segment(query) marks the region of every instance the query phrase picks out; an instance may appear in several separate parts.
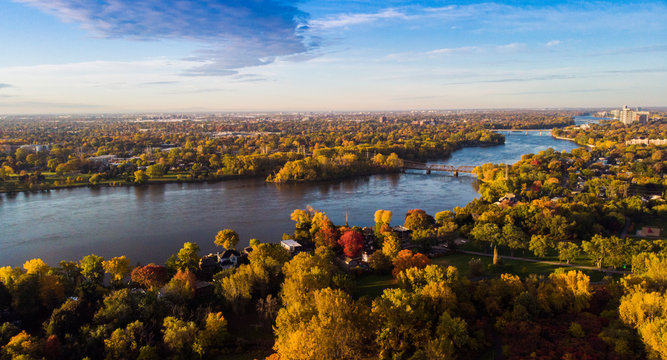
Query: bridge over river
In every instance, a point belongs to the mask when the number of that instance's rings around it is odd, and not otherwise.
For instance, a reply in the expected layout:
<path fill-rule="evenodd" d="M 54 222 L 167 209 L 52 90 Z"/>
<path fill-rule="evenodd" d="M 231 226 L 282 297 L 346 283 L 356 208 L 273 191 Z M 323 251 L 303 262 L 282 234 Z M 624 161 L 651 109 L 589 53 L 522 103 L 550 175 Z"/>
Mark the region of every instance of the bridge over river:
<path fill-rule="evenodd" d="M 411 169 L 414 170 L 424 170 L 428 175 L 433 171 L 446 172 L 450 172 L 454 174 L 454 176 L 458 176 L 459 173 L 471 173 L 476 166 L 468 166 L 464 165 L 460 166 L 456 166 L 441 164 L 428 164 L 419 162 L 407 161 L 403 160 L 403 170 Z"/>

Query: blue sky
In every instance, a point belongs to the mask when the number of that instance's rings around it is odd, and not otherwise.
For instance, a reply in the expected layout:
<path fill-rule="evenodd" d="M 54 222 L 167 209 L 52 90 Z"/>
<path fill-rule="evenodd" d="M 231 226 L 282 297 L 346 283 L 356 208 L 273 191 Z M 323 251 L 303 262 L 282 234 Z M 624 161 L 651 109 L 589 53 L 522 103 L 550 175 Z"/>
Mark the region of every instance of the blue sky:
<path fill-rule="evenodd" d="M 215 0 L 201 1 L 163 0 L 0 0 L 0 114 L 29 113 L 82 113 L 121 112 L 399 110 L 424 109 L 582 107 L 664 106 L 667 92 L 667 3 L 660 1 L 419 1 L 351 1 Z"/>

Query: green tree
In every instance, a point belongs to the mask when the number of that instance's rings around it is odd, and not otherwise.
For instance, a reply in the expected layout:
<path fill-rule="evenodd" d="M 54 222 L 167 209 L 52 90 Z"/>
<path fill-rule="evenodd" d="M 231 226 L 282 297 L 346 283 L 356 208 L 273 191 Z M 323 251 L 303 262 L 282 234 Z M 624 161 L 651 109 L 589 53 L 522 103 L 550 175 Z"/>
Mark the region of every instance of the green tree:
<path fill-rule="evenodd" d="M 104 260 L 102 257 L 92 254 L 83 257 L 79 262 L 79 266 L 81 270 L 81 275 L 88 281 L 94 283 L 99 284 L 103 281 L 104 275 L 104 268 L 103 264 Z"/>
<path fill-rule="evenodd" d="M 154 164 L 147 167 L 145 174 L 152 179 L 160 177 L 164 175 L 166 170 L 164 165 L 162 164 Z"/>
<path fill-rule="evenodd" d="M 179 270 L 184 271 L 190 270 L 191 271 L 195 271 L 199 270 L 199 264 L 200 258 L 198 254 L 199 250 L 199 247 L 196 243 L 186 242 L 177 254 L 176 265 Z"/>
<path fill-rule="evenodd" d="M 489 242 L 493 247 L 494 251 L 493 262 L 494 264 L 498 264 L 499 258 L 498 251 L 498 247 L 502 240 L 502 236 L 500 228 L 494 223 L 477 223 L 470 232 L 470 235 L 475 239 L 479 241 Z"/>
<path fill-rule="evenodd" d="M 533 252 L 535 256 L 542 257 L 546 257 L 549 250 L 553 245 L 550 237 L 546 235 L 534 234 L 536 235 L 532 235 L 529 244 L 529 250 Z"/>
<path fill-rule="evenodd" d="M 186 355 L 191 351 L 197 332 L 197 328 L 195 322 L 187 322 L 174 317 L 169 316 L 164 318 L 163 325 L 163 338 L 165 346 L 176 353 Z"/>
<path fill-rule="evenodd" d="M 579 257 L 580 253 L 580 247 L 576 243 L 564 241 L 558 243 L 557 247 L 559 254 L 559 261 L 566 261 L 567 264 L 571 264 L 569 263 Z"/>

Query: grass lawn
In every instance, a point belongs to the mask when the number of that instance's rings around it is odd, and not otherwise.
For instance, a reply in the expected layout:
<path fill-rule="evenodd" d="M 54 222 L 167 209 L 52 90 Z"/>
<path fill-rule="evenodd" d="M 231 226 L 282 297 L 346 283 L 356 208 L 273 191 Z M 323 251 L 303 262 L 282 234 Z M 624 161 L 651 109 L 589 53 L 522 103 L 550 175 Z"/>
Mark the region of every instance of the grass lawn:
<path fill-rule="evenodd" d="M 502 259 L 502 263 L 508 267 L 498 273 L 494 272 L 490 273 L 487 266 L 492 263 L 492 257 L 478 256 L 466 254 L 455 254 L 453 255 L 448 255 L 432 259 L 434 264 L 445 266 L 454 266 L 458 268 L 461 275 L 467 276 L 469 271 L 468 266 L 468 262 L 474 258 L 481 258 L 486 275 L 491 276 L 501 275 L 499 273 L 511 273 L 521 277 L 525 277 L 531 274 L 548 275 L 558 268 L 572 269 L 568 267 L 538 263 L 527 262 L 515 260 Z M 604 272 L 595 271 L 581 270 L 591 278 L 591 281 L 600 281 L 604 276 Z"/>
<path fill-rule="evenodd" d="M 380 275 L 373 274 L 364 276 L 357 279 L 357 286 L 353 292 L 355 297 L 360 298 L 358 297 L 367 296 L 373 298 L 381 295 L 384 289 L 389 288 L 397 287 L 396 281 L 390 274 L 386 275 Z"/>

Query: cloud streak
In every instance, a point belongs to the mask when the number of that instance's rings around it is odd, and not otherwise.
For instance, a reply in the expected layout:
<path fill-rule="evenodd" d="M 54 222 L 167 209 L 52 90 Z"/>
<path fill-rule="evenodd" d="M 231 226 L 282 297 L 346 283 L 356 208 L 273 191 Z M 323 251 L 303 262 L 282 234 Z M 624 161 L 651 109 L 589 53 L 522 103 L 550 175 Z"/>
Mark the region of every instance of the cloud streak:
<path fill-rule="evenodd" d="M 66 22 L 76 23 L 94 35 L 103 38 L 123 38 L 137 40 L 181 39 L 198 41 L 206 45 L 188 60 L 204 63 L 189 70 L 188 75 L 232 75 L 240 68 L 269 64 L 279 57 L 305 53 L 316 46 L 316 39 L 307 39 L 305 35 L 307 15 L 296 7 L 297 0 L 220 0 L 198 1 L 170 0 L 112 0 L 100 1 L 78 0 L 14 0 L 53 15 Z"/>

